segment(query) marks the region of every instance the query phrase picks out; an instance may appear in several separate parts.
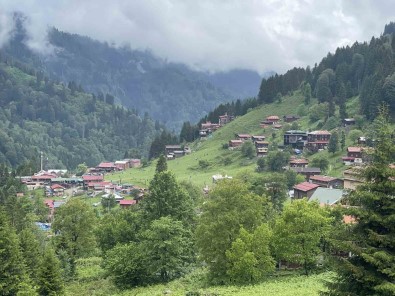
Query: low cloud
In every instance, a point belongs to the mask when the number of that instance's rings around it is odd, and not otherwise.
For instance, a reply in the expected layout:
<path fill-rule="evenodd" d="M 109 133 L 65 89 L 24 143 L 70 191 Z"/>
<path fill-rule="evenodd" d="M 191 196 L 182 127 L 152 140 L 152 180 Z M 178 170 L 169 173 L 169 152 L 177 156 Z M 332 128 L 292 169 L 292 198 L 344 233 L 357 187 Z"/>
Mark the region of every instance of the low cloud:
<path fill-rule="evenodd" d="M 295 66 L 313 65 L 329 52 L 333 52 L 339 46 L 350 45 L 357 41 L 368 41 L 373 35 L 377 36 L 383 31 L 384 25 L 391 20 L 395 5 L 389 1 L 360 0 L 362 1 L 332 0 L 315 1 L 311 0 L 275 0 L 265 1 L 251 0 L 241 1 L 207 0 L 195 1 L 173 0 L 138 0 L 130 1 L 114 0 L 110 1 L 102 0 L 35 0 L 4 0 L 2 5 L 3 11 L 0 15 L 0 46 L 5 43 L 10 33 L 10 13 L 18 10 L 28 16 L 29 24 L 27 28 L 29 36 L 28 45 L 37 51 L 48 51 L 45 37 L 48 26 L 54 26 L 63 31 L 85 35 L 120 46 L 125 44 L 137 49 L 150 49 L 157 55 L 170 61 L 183 62 L 195 68 L 213 71 L 240 68 L 252 69 L 262 73 L 268 70 L 283 72 Z"/>

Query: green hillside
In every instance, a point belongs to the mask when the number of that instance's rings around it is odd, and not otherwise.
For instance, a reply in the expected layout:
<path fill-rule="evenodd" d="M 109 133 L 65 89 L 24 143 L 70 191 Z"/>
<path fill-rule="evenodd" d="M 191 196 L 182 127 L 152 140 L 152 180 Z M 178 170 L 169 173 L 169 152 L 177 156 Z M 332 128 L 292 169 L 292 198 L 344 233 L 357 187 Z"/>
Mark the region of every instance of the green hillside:
<path fill-rule="evenodd" d="M 309 122 L 308 109 L 316 105 L 316 101 L 313 100 L 309 106 L 304 106 L 302 96 L 298 90 L 291 96 L 286 96 L 282 98 L 282 102 L 262 105 L 254 109 L 243 116 L 237 118 L 212 134 L 207 140 L 198 140 L 191 144 L 192 153 L 183 157 L 168 162 L 169 170 L 173 171 L 178 180 L 189 180 L 200 186 L 209 185 L 212 183 L 212 175 L 219 174 L 233 176 L 255 173 L 257 158 L 249 159 L 243 156 L 239 150 L 231 151 L 223 148 L 223 144 L 228 143 L 228 141 L 235 138 L 235 133 L 247 133 L 253 135 L 265 135 L 267 140 L 270 144 L 275 143 L 282 146 L 284 129 L 291 129 L 289 124 L 283 124 L 283 130 L 275 131 L 271 128 L 264 129 L 259 126 L 260 122 L 270 115 L 276 115 L 280 117 L 289 114 L 296 114 L 298 110 L 303 109 L 306 115 L 302 117 L 296 122 L 301 130 L 313 130 L 320 127 L 323 123 L 319 120 L 313 123 Z M 155 171 L 155 161 L 147 167 L 136 169 L 130 169 L 124 172 L 116 173 L 106 176 L 107 180 L 118 181 L 121 183 L 131 183 L 143 186 L 148 186 L 149 182 L 153 176 Z M 345 152 L 340 151 L 334 154 L 324 151 L 311 155 L 305 155 L 310 159 L 318 154 L 327 156 L 330 161 L 330 166 L 327 172 L 327 175 L 340 176 L 343 168 L 340 158 Z M 351 110 L 359 99 L 355 98 L 348 102 L 348 106 Z M 199 161 L 205 161 L 208 165 L 205 169 L 199 165 Z M 272 137 L 274 132 L 275 138 Z"/>

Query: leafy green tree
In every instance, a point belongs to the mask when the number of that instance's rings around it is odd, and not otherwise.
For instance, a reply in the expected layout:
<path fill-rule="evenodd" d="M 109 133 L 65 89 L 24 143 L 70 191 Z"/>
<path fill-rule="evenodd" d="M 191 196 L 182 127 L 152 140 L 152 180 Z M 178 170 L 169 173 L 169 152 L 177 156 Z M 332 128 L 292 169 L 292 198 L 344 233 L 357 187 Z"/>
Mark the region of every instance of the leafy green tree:
<path fill-rule="evenodd" d="M 106 197 L 102 197 L 101 200 L 101 204 L 104 210 L 108 212 L 109 211 L 114 208 L 117 204 L 117 202 L 114 195 L 112 194 L 110 194 Z"/>
<path fill-rule="evenodd" d="M 158 173 L 162 172 L 167 171 L 168 167 L 167 168 L 167 163 L 166 156 L 163 154 L 161 154 L 158 159 L 156 167 L 156 172 Z"/>
<path fill-rule="evenodd" d="M 124 289 L 135 287 L 141 285 L 146 285 L 152 281 L 152 274 L 149 274 L 147 267 L 147 262 L 146 250 L 143 249 L 143 245 L 136 242 L 131 242 L 126 244 L 118 244 L 107 252 L 104 258 L 103 265 L 108 275 L 110 276 L 117 287 Z"/>
<path fill-rule="evenodd" d="M 339 146 L 338 148 L 339 142 L 339 137 L 337 132 L 333 132 L 330 138 L 328 145 L 328 151 L 334 154 L 336 151 L 337 153 Z"/>
<path fill-rule="evenodd" d="M 361 175 L 366 180 L 351 194 L 350 201 L 355 206 L 346 213 L 353 215 L 356 221 L 340 241 L 338 248 L 342 251 L 351 252 L 351 257 L 336 261 L 337 278 L 333 282 L 328 284 L 330 289 L 327 295 L 395 295 L 395 230 L 393 220 L 395 213 L 395 183 L 393 179 L 395 175 L 395 169 L 390 166 L 395 160 L 395 153 L 394 130 L 388 122 L 386 109 L 382 108 L 379 116 L 374 123 L 377 140 L 372 163 L 365 167 Z"/>
<path fill-rule="evenodd" d="M 272 233 L 267 224 L 262 224 L 251 233 L 247 232 L 244 228 L 241 228 L 239 235 L 235 241 L 232 244 L 230 249 L 226 251 L 226 256 L 228 260 L 228 267 L 227 272 L 232 282 L 243 284 L 247 284 L 256 282 L 262 279 L 269 272 L 274 271 L 275 263 L 270 251 L 270 241 L 272 237 Z"/>
<path fill-rule="evenodd" d="M 315 264 L 317 259 L 317 255 L 321 253 L 320 243 L 327 235 L 330 229 L 330 224 L 331 220 L 326 209 L 320 207 L 319 203 L 313 202 L 309 202 L 305 199 L 295 200 L 291 203 L 286 204 L 282 214 L 276 219 L 273 234 L 273 248 L 278 260 L 284 260 L 303 265 L 306 276 Z"/>
<path fill-rule="evenodd" d="M 251 142 L 253 141 L 246 141 L 242 144 L 241 148 L 241 152 L 244 157 L 247 157 L 251 159 L 255 157 L 255 148 L 253 143 Z"/>
<path fill-rule="evenodd" d="M 146 252 L 147 259 L 146 261 L 148 272 L 158 278 L 160 282 L 167 282 L 182 275 L 187 265 L 192 262 L 194 256 L 192 242 L 192 233 L 184 227 L 181 221 L 174 220 L 169 217 L 162 217 L 159 219 L 153 221 L 148 229 L 142 233 L 142 243 Z"/>
<path fill-rule="evenodd" d="M 262 158 L 258 158 L 257 163 L 257 171 L 260 172 L 264 171 L 266 163 L 265 158 L 261 157 Z"/>
<path fill-rule="evenodd" d="M 348 135 L 348 136 L 350 140 L 353 144 L 357 143 L 358 138 L 363 136 L 363 132 L 361 130 L 355 129 L 356 130 L 351 130 Z"/>
<path fill-rule="evenodd" d="M 270 207 L 266 198 L 250 193 L 246 184 L 236 180 L 223 180 L 217 184 L 215 188 L 210 193 L 208 201 L 203 205 L 201 214 L 196 232 L 196 238 L 201 257 L 207 264 L 209 268 L 211 279 L 219 283 L 226 283 L 229 279 L 227 272 L 228 260 L 226 256 L 226 251 L 230 249 L 233 242 L 237 239 L 241 226 L 247 231 L 252 231 L 262 223 Z"/>
<path fill-rule="evenodd" d="M 142 216 L 145 223 L 149 223 L 162 217 L 168 216 L 176 220 L 182 221 L 186 225 L 191 225 L 194 220 L 194 216 L 193 203 L 191 199 L 185 191 L 181 189 L 176 180 L 173 173 L 167 171 L 155 173 L 154 177 L 150 183 L 148 196 L 141 201 L 140 203 L 142 210 Z"/>
<path fill-rule="evenodd" d="M 328 169 L 329 165 L 329 160 L 326 156 L 321 154 L 322 155 L 318 155 L 313 158 L 310 164 L 311 167 L 317 167 L 321 169 L 321 171 L 325 171 Z"/>
<path fill-rule="evenodd" d="M 285 172 L 286 184 L 288 189 L 292 189 L 294 185 L 299 183 L 303 182 L 305 178 L 301 175 L 296 173 L 296 172 L 292 170 L 288 170 L 286 171 Z"/>
<path fill-rule="evenodd" d="M 134 241 L 138 241 L 137 236 L 140 232 L 142 222 L 140 213 L 132 208 L 133 209 L 120 209 L 120 208 L 103 215 L 100 219 L 99 226 L 95 230 L 98 245 L 104 254 L 109 250 L 113 248 L 118 244 L 125 244 Z"/>
<path fill-rule="evenodd" d="M 74 274 L 75 270 L 75 260 L 80 257 L 90 255 L 94 249 L 96 241 L 95 240 L 94 230 L 96 219 L 94 212 L 87 204 L 80 199 L 75 198 L 68 201 L 68 202 L 57 209 L 52 227 L 55 233 L 57 234 L 55 238 L 58 251 L 63 249 L 69 257 L 67 259 L 71 265 L 71 273 Z"/>
<path fill-rule="evenodd" d="M 76 170 L 76 174 L 77 176 L 81 176 L 87 172 L 88 168 L 88 167 L 85 162 L 84 163 L 80 163 L 77 167 Z"/>
<path fill-rule="evenodd" d="M 47 296 L 64 295 L 64 283 L 62 277 L 60 266 L 60 262 L 56 256 L 54 250 L 50 247 L 46 247 L 43 257 L 43 261 L 41 266 L 38 271 L 38 275 L 39 291 L 40 295 Z"/>
<path fill-rule="evenodd" d="M 283 170 L 283 166 L 284 168 L 288 163 L 290 156 L 291 155 L 287 152 L 277 151 L 271 151 L 273 152 L 269 152 L 267 157 L 266 158 L 266 163 L 268 170 L 272 171 L 276 171 L 278 172 Z"/>
<path fill-rule="evenodd" d="M 309 110 L 308 115 L 309 113 L 309 118 L 311 122 L 315 122 L 319 120 L 323 120 L 327 117 L 328 113 L 328 103 L 322 103 L 318 104 L 315 104 L 310 107 Z"/>

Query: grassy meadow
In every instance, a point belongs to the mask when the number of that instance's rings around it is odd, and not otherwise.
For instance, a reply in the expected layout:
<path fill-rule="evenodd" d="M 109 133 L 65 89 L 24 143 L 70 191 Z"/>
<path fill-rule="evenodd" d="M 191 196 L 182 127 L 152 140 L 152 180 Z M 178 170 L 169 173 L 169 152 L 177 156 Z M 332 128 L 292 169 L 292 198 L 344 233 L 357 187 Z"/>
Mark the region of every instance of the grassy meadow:
<path fill-rule="evenodd" d="M 271 104 L 260 106 L 252 110 L 245 115 L 237 118 L 220 129 L 204 140 L 197 140 L 191 144 L 192 153 L 183 157 L 168 162 L 168 167 L 175 175 L 179 181 L 184 180 L 189 181 L 201 187 L 212 185 L 212 175 L 219 174 L 233 176 L 255 173 L 256 165 L 256 158 L 250 159 L 242 156 L 240 150 L 235 150 L 231 151 L 223 148 L 223 144 L 226 144 L 230 140 L 235 138 L 235 133 L 247 133 L 253 135 L 265 135 L 268 142 L 271 143 L 283 144 L 283 130 L 275 131 L 270 127 L 265 129 L 260 127 L 260 122 L 270 115 L 278 115 L 281 119 L 283 115 L 292 114 L 296 114 L 299 109 L 306 114 L 297 121 L 301 130 L 311 130 L 318 129 L 318 123 L 310 123 L 308 116 L 308 106 L 303 106 L 303 99 L 299 92 L 295 92 L 292 96 L 284 96 L 281 103 L 276 102 Z M 154 160 L 149 166 L 142 168 L 135 168 L 120 172 L 109 174 L 106 176 L 106 180 L 122 183 L 130 183 L 144 187 L 148 187 L 150 181 L 154 175 L 156 162 Z M 344 167 L 341 161 L 341 156 L 345 154 L 345 151 L 339 151 L 334 154 L 323 151 L 318 153 L 327 155 L 330 161 L 330 166 L 327 172 L 328 175 L 340 177 Z M 206 161 L 209 165 L 203 168 L 198 165 L 200 160 Z M 317 154 L 306 156 L 310 159 Z M 317 103 L 313 99 L 312 104 Z"/>
<path fill-rule="evenodd" d="M 113 284 L 110 279 L 105 277 L 105 273 L 101 266 L 101 258 L 97 257 L 83 259 L 79 259 L 77 264 L 78 275 L 77 280 L 68 283 L 66 287 L 66 296 L 79 295 L 104 296 L 159 296 L 163 295 L 184 296 L 189 292 L 199 293 L 206 296 L 224 296 L 228 295 L 243 296 L 308 296 L 319 295 L 319 292 L 325 290 L 324 282 L 332 277 L 333 273 L 329 272 L 307 276 L 303 276 L 296 272 L 290 273 L 279 273 L 258 284 L 243 286 L 212 286 L 207 284 L 206 279 L 206 271 L 203 269 L 199 269 L 184 277 L 170 282 L 166 284 L 160 284 L 144 287 L 137 287 L 133 289 L 122 291 L 118 290 Z"/>

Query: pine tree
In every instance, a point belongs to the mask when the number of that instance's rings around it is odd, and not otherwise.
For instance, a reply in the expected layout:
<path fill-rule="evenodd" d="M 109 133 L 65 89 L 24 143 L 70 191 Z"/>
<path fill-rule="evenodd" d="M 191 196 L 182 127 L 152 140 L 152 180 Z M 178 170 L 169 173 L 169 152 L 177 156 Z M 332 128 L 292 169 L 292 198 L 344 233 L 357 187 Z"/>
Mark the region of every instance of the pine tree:
<path fill-rule="evenodd" d="M 47 248 L 44 253 L 42 266 L 40 267 L 38 277 L 39 289 L 40 295 L 47 296 L 51 296 L 64 295 L 64 286 L 61 274 L 60 264 L 52 248 L 48 247 Z"/>
<path fill-rule="evenodd" d="M 341 138 L 340 142 L 341 146 L 341 150 L 344 150 L 346 143 L 346 136 L 344 131 L 342 131 L 341 134 Z"/>
<path fill-rule="evenodd" d="M 345 235 L 346 239 L 339 240 L 337 248 L 343 251 L 353 253 L 348 259 L 337 260 L 337 279 L 332 283 L 328 284 L 330 291 L 325 295 L 357 295 L 361 296 L 374 295 L 395 295 L 395 225 L 394 221 L 395 213 L 395 170 L 392 165 L 395 160 L 395 152 L 394 131 L 389 125 L 386 117 L 388 112 L 381 107 L 380 115 L 376 121 L 376 146 L 373 155 L 373 162 L 363 169 L 362 175 L 366 181 L 351 194 L 350 200 L 356 205 L 348 212 L 355 217 L 355 223 Z"/>
<path fill-rule="evenodd" d="M 26 269 L 20 248 L 19 241 L 14 228 L 12 228 L 5 213 L 0 206 L 0 295 L 8 296 L 9 295 L 16 295 L 22 288 L 26 291 L 29 286 L 31 289 L 30 280 L 26 273 Z"/>
<path fill-rule="evenodd" d="M 169 171 L 162 171 L 156 173 L 149 187 L 149 195 L 141 201 L 141 206 L 143 210 L 143 218 L 146 223 L 149 223 L 162 217 L 168 216 L 175 220 L 182 221 L 186 225 L 191 225 L 194 219 L 193 204 L 187 193 L 181 189 L 177 182 L 173 173 Z"/>
<path fill-rule="evenodd" d="M 338 151 L 338 145 L 339 143 L 338 134 L 339 133 L 336 132 L 332 133 L 332 134 L 328 144 L 328 151 L 334 153 L 337 151 Z"/>
<path fill-rule="evenodd" d="M 167 163 L 165 155 L 161 154 L 159 157 L 158 161 L 157 162 L 156 169 L 156 173 L 158 173 L 162 172 L 167 171 L 168 167 L 167 168 Z"/>

